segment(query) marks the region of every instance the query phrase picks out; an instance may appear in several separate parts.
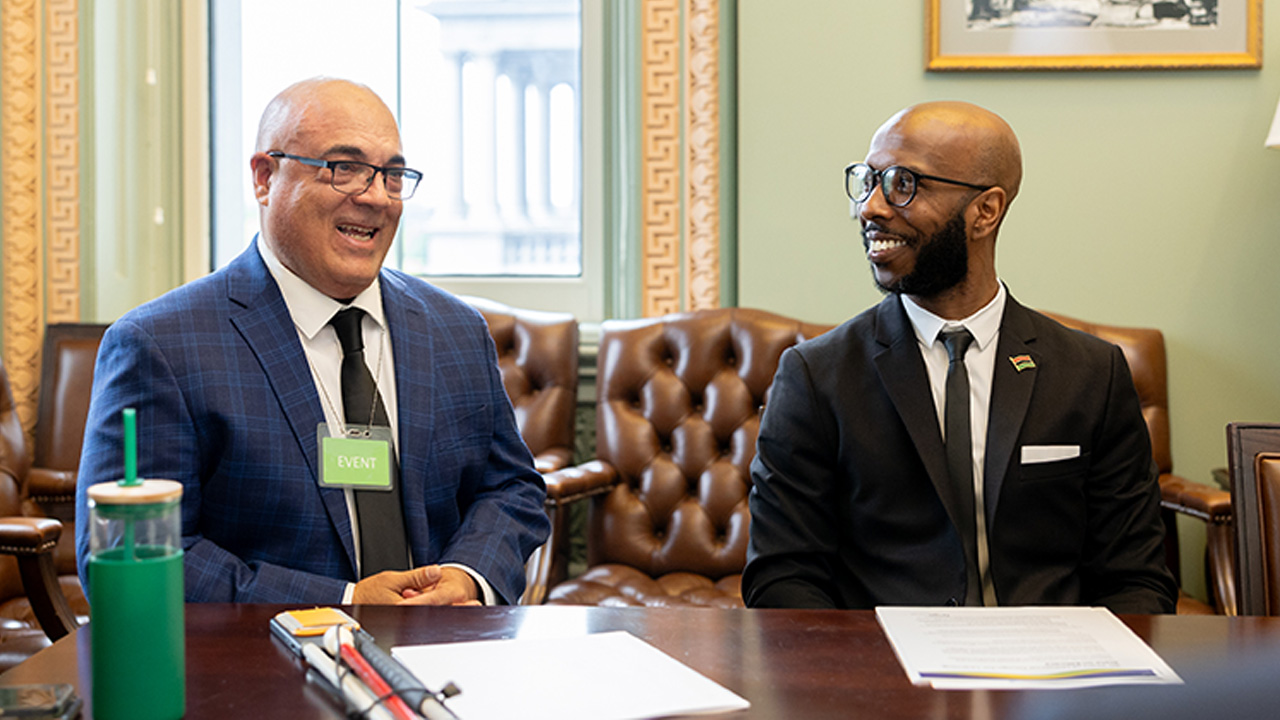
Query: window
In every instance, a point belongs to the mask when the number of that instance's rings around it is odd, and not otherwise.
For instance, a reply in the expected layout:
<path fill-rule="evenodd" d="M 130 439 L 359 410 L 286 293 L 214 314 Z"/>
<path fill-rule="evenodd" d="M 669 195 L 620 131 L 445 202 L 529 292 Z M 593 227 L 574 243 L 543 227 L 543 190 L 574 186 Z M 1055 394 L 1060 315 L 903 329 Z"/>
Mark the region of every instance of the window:
<path fill-rule="evenodd" d="M 515 3 L 503 0 L 280 0 L 269 2 L 221 2 L 211 3 L 214 208 L 214 266 L 224 265 L 246 246 L 259 224 L 246 160 L 252 154 L 259 115 L 270 98 L 293 81 L 319 75 L 348 78 L 371 86 L 398 115 L 407 163 L 425 174 L 420 189 L 404 206 L 399 237 L 386 262 L 456 292 L 483 295 L 521 307 L 568 310 L 587 321 L 602 316 L 600 202 L 584 189 L 584 168 L 600 163 L 591 138 L 598 136 L 600 74 L 586 57 L 599 49 L 599 3 L 561 0 Z"/>

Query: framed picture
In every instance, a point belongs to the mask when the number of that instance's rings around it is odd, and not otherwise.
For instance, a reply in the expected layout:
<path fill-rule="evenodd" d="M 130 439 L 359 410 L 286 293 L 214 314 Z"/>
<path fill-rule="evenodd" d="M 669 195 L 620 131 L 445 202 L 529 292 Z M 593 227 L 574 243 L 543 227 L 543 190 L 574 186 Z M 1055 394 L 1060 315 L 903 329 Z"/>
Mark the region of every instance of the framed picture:
<path fill-rule="evenodd" d="M 1262 0 L 926 0 L 926 27 L 927 69 L 932 71 L 995 70 L 1261 68 Z"/>

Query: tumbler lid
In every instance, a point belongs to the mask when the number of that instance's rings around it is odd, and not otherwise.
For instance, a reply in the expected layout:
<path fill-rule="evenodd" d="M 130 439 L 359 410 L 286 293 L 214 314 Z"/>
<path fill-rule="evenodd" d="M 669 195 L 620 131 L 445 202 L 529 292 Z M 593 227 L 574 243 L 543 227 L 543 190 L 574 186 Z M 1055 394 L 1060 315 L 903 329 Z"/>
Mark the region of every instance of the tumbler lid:
<path fill-rule="evenodd" d="M 124 485 L 114 482 L 105 482 L 92 485 L 88 488 L 89 497 L 97 504 L 112 505 L 126 505 L 164 503 L 180 499 L 183 491 L 182 484 L 172 480 L 146 479 L 135 485 Z"/>

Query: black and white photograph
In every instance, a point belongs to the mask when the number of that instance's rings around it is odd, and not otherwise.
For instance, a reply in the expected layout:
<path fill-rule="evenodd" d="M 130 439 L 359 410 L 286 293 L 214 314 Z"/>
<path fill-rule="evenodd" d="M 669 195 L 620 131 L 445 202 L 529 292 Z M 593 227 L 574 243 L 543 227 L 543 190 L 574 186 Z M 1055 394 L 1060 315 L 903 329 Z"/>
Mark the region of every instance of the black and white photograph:
<path fill-rule="evenodd" d="M 1262 42 L 1261 16 L 1263 0 L 928 0 L 926 17 L 927 71 L 1001 70 L 1200 69 L 1243 69 L 1260 67 Z"/>
<path fill-rule="evenodd" d="M 971 30 L 1026 27 L 1086 27 L 1091 28 L 1216 27 L 1218 0 L 968 0 L 967 27 Z"/>

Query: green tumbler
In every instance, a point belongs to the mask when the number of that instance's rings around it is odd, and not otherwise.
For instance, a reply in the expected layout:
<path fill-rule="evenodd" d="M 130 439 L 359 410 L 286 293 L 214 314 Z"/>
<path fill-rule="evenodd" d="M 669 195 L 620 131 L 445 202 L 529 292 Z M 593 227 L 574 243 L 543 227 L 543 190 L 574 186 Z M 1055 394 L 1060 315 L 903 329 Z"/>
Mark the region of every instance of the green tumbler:
<path fill-rule="evenodd" d="M 182 484 L 169 480 L 144 480 L 132 483 L 102 483 L 89 487 L 91 553 L 87 573 L 91 609 L 92 715 L 98 720 L 177 720 L 185 713 L 185 629 L 180 505 Z"/>

